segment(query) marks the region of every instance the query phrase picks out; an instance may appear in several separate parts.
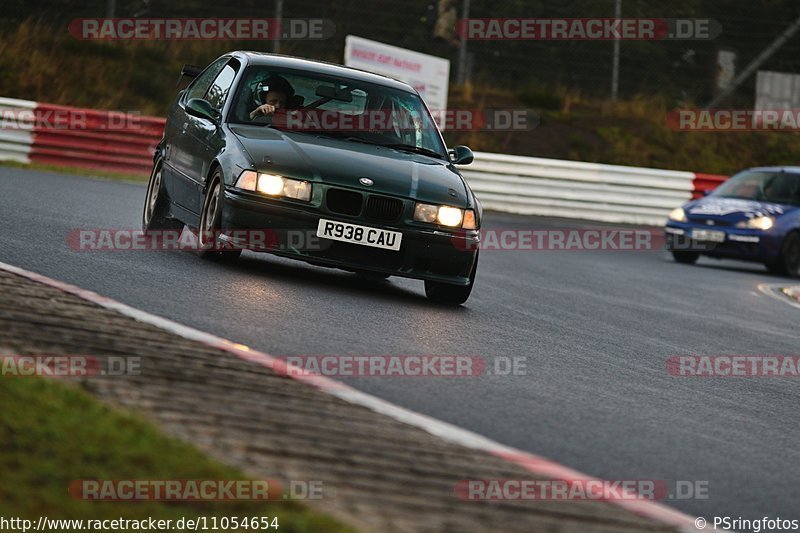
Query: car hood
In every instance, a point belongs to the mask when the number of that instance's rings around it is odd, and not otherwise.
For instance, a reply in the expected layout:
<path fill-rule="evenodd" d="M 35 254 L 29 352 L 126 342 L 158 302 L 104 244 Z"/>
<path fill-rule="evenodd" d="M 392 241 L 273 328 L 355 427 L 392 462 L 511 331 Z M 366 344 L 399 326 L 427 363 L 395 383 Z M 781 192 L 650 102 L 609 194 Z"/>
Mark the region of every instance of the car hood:
<path fill-rule="evenodd" d="M 689 203 L 684 207 L 685 213 L 690 220 L 710 221 L 722 224 L 735 224 L 744 220 L 760 216 L 766 216 L 779 217 L 797 209 L 796 207 L 766 202 L 731 198 L 717 197 L 712 195 Z"/>
<path fill-rule="evenodd" d="M 465 184 L 453 166 L 444 161 L 417 154 L 403 152 L 379 146 L 318 136 L 312 134 L 287 132 L 261 126 L 236 125 L 230 128 L 242 144 L 256 167 L 259 171 L 385 194 L 416 199 L 421 201 L 463 207 L 467 206 L 467 193 Z M 375 184 L 367 187 L 359 183 L 359 178 L 370 178 Z"/>

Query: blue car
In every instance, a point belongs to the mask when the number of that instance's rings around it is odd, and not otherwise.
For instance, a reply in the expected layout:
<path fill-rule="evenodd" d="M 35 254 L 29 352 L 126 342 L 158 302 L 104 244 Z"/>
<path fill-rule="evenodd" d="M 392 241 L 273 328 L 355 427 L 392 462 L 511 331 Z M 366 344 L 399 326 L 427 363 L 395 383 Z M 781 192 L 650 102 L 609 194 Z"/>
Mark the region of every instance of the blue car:
<path fill-rule="evenodd" d="M 687 203 L 671 212 L 665 228 L 667 249 L 671 251 L 676 261 L 680 263 L 692 264 L 702 255 L 717 258 L 737 259 L 764 263 L 770 272 L 800 278 L 800 167 L 760 167 L 741 171 L 705 197 Z"/>

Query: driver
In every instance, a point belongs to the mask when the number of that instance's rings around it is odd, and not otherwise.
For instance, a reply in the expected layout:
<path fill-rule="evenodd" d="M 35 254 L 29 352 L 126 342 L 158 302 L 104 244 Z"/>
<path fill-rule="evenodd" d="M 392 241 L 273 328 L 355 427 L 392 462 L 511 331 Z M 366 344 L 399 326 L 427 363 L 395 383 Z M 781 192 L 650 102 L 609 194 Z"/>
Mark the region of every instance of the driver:
<path fill-rule="evenodd" d="M 280 76 L 272 76 L 262 84 L 268 89 L 263 103 L 250 112 L 250 120 L 254 119 L 259 116 L 265 116 L 274 114 L 278 109 L 286 109 L 288 101 L 294 96 L 294 90 L 289 82 L 284 78 Z"/>

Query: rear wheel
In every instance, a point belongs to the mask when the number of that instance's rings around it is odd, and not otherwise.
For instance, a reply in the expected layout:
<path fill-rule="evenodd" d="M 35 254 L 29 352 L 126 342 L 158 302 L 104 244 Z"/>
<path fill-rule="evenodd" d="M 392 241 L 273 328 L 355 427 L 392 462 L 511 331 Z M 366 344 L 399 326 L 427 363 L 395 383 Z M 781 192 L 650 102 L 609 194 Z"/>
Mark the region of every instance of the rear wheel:
<path fill-rule="evenodd" d="M 148 184 L 142 217 L 142 227 L 145 232 L 157 230 L 173 230 L 178 231 L 183 229 L 184 224 L 179 220 L 169 217 L 169 203 L 162 177 L 162 164 L 159 159 L 154 165 Z"/>
<path fill-rule="evenodd" d="M 782 245 L 780 255 L 776 261 L 765 264 L 771 273 L 782 275 L 787 275 L 795 278 L 800 277 L 800 233 L 794 232 L 787 236 Z"/>
<path fill-rule="evenodd" d="M 469 285 L 464 286 L 425 280 L 425 290 L 427 298 L 434 302 L 449 305 L 460 305 L 467 301 L 474 285 L 476 275 L 478 260 L 477 255 L 470 276 Z"/>
<path fill-rule="evenodd" d="M 241 254 L 241 249 L 229 250 L 222 249 L 228 244 L 221 244 L 218 239 L 221 223 L 224 195 L 224 189 L 221 172 L 217 168 L 211 179 L 211 184 L 206 195 L 200 221 L 200 226 L 197 236 L 198 256 L 205 259 L 220 260 L 236 260 Z"/>
<path fill-rule="evenodd" d="M 694 264 L 698 260 L 700 255 L 698 252 L 678 251 L 672 251 L 672 255 L 676 262 L 683 264 Z"/>

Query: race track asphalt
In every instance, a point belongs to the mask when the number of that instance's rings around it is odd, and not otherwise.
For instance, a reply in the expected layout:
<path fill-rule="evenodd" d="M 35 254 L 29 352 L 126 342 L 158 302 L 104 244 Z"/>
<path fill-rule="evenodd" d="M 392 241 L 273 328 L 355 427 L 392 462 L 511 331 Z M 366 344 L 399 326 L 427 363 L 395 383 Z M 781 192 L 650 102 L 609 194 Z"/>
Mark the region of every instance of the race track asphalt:
<path fill-rule="evenodd" d="M 90 252 L 73 250 L 66 244 L 68 231 L 80 228 L 138 229 L 145 185 L 0 167 L 0 261 L 86 288 L 155 314 L 276 355 L 465 354 L 488 358 L 525 357 L 525 375 L 458 378 L 361 378 L 344 380 L 353 386 L 387 400 L 602 478 L 708 482 L 708 499 L 673 500 L 666 503 L 693 515 L 756 518 L 765 516 L 800 519 L 796 483 L 800 476 L 797 378 L 688 378 L 669 375 L 665 363 L 670 356 L 690 354 L 798 354 L 798 310 L 759 292 L 758 284 L 785 281 L 767 274 L 762 266 L 702 259 L 696 266 L 676 265 L 665 252 L 521 251 L 483 251 L 473 296 L 464 307 L 450 309 L 429 304 L 420 282 L 395 278 L 385 281 L 366 281 L 353 274 L 248 252 L 234 265 L 206 262 L 187 252 Z M 574 228 L 598 225 L 593 223 L 487 213 L 485 227 L 489 229 Z"/>

